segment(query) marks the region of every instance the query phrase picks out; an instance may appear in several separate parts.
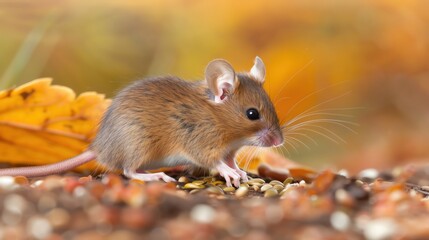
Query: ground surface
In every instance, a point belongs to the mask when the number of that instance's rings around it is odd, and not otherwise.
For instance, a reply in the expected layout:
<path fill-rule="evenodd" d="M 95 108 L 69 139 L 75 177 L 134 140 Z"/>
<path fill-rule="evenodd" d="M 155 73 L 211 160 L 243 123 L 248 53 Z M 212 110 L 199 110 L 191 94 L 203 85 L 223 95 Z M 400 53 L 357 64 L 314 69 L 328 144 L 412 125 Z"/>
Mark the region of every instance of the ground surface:
<path fill-rule="evenodd" d="M 176 183 L 145 183 L 137 181 L 130 181 L 118 175 L 110 174 L 93 177 L 70 174 L 29 180 L 23 177 L 0 177 L 0 239 L 183 239 L 364 239 L 429 239 L 429 229 L 426 225 L 429 221 L 429 187 L 425 187 L 428 178 L 425 167 L 396 169 L 386 173 L 380 173 L 374 170 L 363 171 L 357 179 L 326 171 L 306 181 L 291 178 L 286 175 L 260 168 L 261 177 L 252 174 L 252 179 L 238 189 L 226 187 L 219 177 L 206 177 L 194 178 L 179 172 L 169 173 L 180 181 Z"/>

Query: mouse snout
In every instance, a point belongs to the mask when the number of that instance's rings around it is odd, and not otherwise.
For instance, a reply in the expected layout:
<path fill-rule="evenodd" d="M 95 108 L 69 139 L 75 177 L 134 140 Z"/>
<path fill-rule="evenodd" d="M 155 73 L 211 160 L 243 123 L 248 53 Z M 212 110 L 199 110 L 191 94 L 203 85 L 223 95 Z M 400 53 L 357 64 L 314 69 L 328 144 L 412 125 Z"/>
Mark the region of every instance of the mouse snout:
<path fill-rule="evenodd" d="M 282 145 L 284 140 L 283 137 L 282 133 L 279 131 L 275 131 L 270 134 L 270 140 L 271 146 L 275 146 L 276 147 Z"/>
<path fill-rule="evenodd" d="M 261 131 L 259 136 L 260 140 L 260 145 L 266 147 L 274 147 L 282 145 L 284 140 L 281 131 L 271 130 L 267 129 L 265 129 Z"/>

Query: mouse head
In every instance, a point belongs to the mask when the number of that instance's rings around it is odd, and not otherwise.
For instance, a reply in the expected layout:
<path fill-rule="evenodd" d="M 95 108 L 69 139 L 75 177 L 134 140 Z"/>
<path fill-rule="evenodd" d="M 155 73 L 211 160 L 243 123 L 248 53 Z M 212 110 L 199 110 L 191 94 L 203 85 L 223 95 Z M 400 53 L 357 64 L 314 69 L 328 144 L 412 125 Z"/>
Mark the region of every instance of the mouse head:
<path fill-rule="evenodd" d="M 233 68 L 227 61 L 220 59 L 214 60 L 207 65 L 205 75 L 208 86 L 214 96 L 212 100 L 215 102 L 218 111 L 216 115 L 220 120 L 219 123 L 222 130 L 228 133 L 230 143 L 234 142 L 240 145 L 248 145 L 268 147 L 281 145 L 283 142 L 283 136 L 277 115 L 273 105 L 268 95 L 263 88 L 263 84 L 265 80 L 265 65 L 259 57 L 256 57 L 253 66 L 249 72 L 236 74 Z"/>

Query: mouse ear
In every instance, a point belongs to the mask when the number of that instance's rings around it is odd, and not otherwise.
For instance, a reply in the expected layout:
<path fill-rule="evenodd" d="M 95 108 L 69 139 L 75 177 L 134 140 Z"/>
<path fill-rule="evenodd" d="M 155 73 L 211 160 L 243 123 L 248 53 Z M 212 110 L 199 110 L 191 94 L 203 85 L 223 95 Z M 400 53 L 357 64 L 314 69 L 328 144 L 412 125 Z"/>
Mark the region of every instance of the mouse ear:
<path fill-rule="evenodd" d="M 265 66 L 261 58 L 257 56 L 256 57 L 254 61 L 254 65 L 251 69 L 250 71 L 250 75 L 258 81 L 262 83 L 264 83 L 265 77 Z"/>
<path fill-rule="evenodd" d="M 205 77 L 209 88 L 215 96 L 215 103 L 221 103 L 227 99 L 228 93 L 232 93 L 235 87 L 236 87 L 236 83 L 235 72 L 231 65 L 226 61 L 222 59 L 217 59 L 210 62 L 207 66 L 205 72 Z"/>

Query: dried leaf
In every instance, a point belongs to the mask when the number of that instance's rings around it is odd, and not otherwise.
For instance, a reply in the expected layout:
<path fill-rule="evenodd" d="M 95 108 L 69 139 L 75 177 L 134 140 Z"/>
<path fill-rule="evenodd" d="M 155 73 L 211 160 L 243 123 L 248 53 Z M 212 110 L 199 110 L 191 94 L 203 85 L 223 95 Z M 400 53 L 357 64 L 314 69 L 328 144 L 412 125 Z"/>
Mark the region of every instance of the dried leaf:
<path fill-rule="evenodd" d="M 77 155 L 86 149 L 96 132 L 99 120 L 110 103 L 110 99 L 105 99 L 104 95 L 93 92 L 84 92 L 77 97 L 72 89 L 62 86 L 51 85 L 52 79 L 44 78 L 32 81 L 16 88 L 0 92 L 0 162 L 21 165 L 42 165 L 57 162 Z M 97 168 L 95 161 L 78 168 L 79 170 Z"/>
<path fill-rule="evenodd" d="M 328 170 L 326 170 L 322 172 L 314 179 L 313 183 L 313 187 L 312 189 L 318 194 L 325 192 L 331 185 L 334 179 L 335 175 L 332 171 Z"/>

